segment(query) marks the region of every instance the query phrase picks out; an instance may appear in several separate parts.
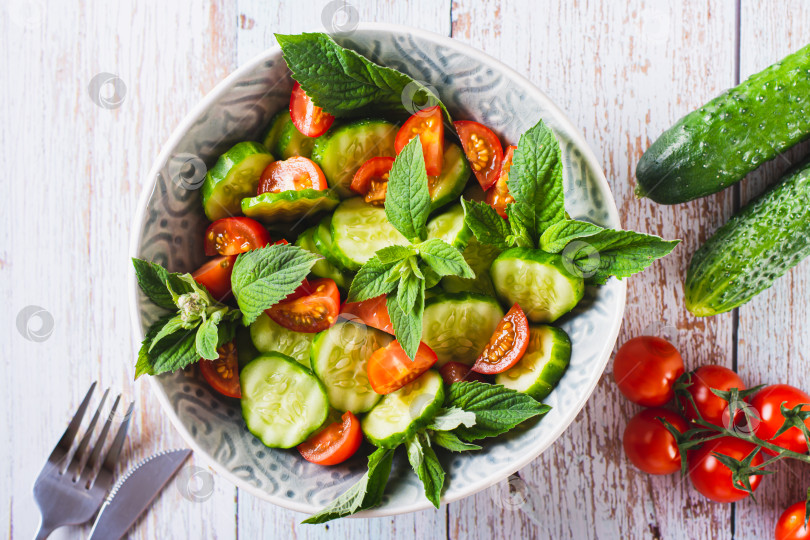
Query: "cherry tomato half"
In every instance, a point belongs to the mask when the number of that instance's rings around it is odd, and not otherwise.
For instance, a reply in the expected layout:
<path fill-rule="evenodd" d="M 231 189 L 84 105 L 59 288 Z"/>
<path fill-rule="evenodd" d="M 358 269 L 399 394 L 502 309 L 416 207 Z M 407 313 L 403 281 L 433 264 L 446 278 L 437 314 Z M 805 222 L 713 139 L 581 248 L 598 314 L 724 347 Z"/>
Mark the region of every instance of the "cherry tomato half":
<path fill-rule="evenodd" d="M 308 158 L 300 156 L 294 156 L 286 160 L 272 162 L 263 171 L 259 181 L 258 194 L 269 192 L 276 193 L 287 191 L 300 191 L 306 189 L 322 190 L 327 189 L 327 182 L 324 174 L 320 167 Z"/>
<path fill-rule="evenodd" d="M 201 285 L 205 287 L 214 299 L 220 301 L 228 297 L 231 293 L 231 276 L 237 256 L 233 255 L 213 258 L 204 264 L 198 269 L 192 273 L 192 277 Z"/>
<path fill-rule="evenodd" d="M 292 90 L 289 107 L 292 121 L 299 132 L 308 137 L 317 137 L 323 134 L 327 131 L 334 121 L 334 116 L 324 112 L 322 108 L 315 105 L 297 81 Z"/>
<path fill-rule="evenodd" d="M 715 453 L 726 455 L 741 461 L 757 448 L 754 444 L 732 437 L 723 437 L 705 443 L 697 450 L 690 451 L 688 459 L 689 477 L 696 490 L 709 499 L 718 502 L 733 502 L 746 498 L 749 494 L 740 488 L 741 484 L 734 484 L 732 478 L 732 471 L 715 457 Z M 750 476 L 751 487 L 754 492 L 761 483 L 762 475 Z M 751 466 L 759 466 L 763 461 L 762 453 L 757 453 L 752 461 Z"/>
<path fill-rule="evenodd" d="M 318 431 L 297 447 L 302 457 L 308 461 L 321 465 L 335 465 L 343 462 L 351 457 L 358 449 L 363 439 L 360 422 L 351 411 L 346 411 L 341 418 L 341 422 L 332 423 Z"/>
<path fill-rule="evenodd" d="M 224 255 L 234 255 L 266 246 L 272 240 L 266 228 L 258 222 L 248 217 L 228 217 L 213 221 L 206 230 L 204 240 L 204 251 L 207 256 Z"/>
<path fill-rule="evenodd" d="M 716 425 L 729 427 L 732 423 L 728 417 L 728 402 L 714 394 L 711 389 L 727 391 L 733 387 L 743 391 L 745 387 L 739 376 L 732 370 L 723 366 L 715 365 L 708 365 L 700 367 L 691 374 L 691 385 L 688 390 L 704 420 Z M 685 399 L 681 397 L 681 404 L 688 420 L 697 420 L 697 414 L 694 407 Z M 738 422 L 739 416 L 733 420 Z"/>
<path fill-rule="evenodd" d="M 311 281 L 310 286 L 310 294 L 298 297 L 288 297 L 266 311 L 266 313 L 278 324 L 293 331 L 308 333 L 315 333 L 325 330 L 334 324 L 339 313 L 340 301 L 339 291 L 334 281 L 327 278 Z"/>
<path fill-rule="evenodd" d="M 348 315 L 349 319 L 354 318 L 359 319 L 368 326 L 381 330 L 390 334 L 394 334 L 394 329 L 387 310 L 386 299 L 385 294 L 371 299 L 360 302 L 346 302 L 342 308 L 341 314 Z"/>
<path fill-rule="evenodd" d="M 621 346 L 614 359 L 613 375 L 621 393 L 632 402 L 645 406 L 662 406 L 674 397 L 673 386 L 677 378 L 685 372 L 682 358 L 673 345 L 664 339 L 653 336 L 641 336 L 629 340 Z"/>
<path fill-rule="evenodd" d="M 783 448 L 800 453 L 808 453 L 808 446 L 804 435 L 797 427 L 792 427 L 774 439 L 775 434 L 782 426 L 784 422 L 784 417 L 781 412 L 781 405 L 784 401 L 788 410 L 800 404 L 810 404 L 810 396 L 801 389 L 785 384 L 778 384 L 765 387 L 755 394 L 751 400 L 751 405 L 760 413 L 760 422 L 756 432 L 756 436 Z M 810 419 L 806 419 L 804 424 L 810 429 Z M 801 408 L 804 410 L 810 410 L 810 405 Z"/>
<path fill-rule="evenodd" d="M 199 363 L 201 373 L 210 386 L 219 393 L 229 397 L 237 398 L 241 398 L 241 389 L 238 368 L 238 361 L 237 350 L 234 342 L 230 342 L 216 349 L 220 356 L 215 360 L 211 360 L 201 359 Z"/>
<path fill-rule="evenodd" d="M 393 157 L 374 157 L 365 162 L 354 175 L 350 186 L 352 190 L 364 196 L 365 202 L 375 205 L 384 205 L 388 180 L 390 171 L 394 161 Z"/>
<path fill-rule="evenodd" d="M 472 367 L 473 371 L 484 374 L 497 374 L 505 371 L 516 364 L 524 354 L 528 345 L 529 335 L 529 327 L 527 319 L 523 311 L 516 302 L 498 324 L 488 343 Z"/>
<path fill-rule="evenodd" d="M 502 145 L 496 134 L 484 125 L 473 121 L 455 121 L 454 125 L 459 136 L 465 154 L 482 189 L 487 190 L 494 185 L 499 176 L 503 155 Z"/>
<path fill-rule="evenodd" d="M 440 176 L 443 165 L 444 143 L 444 128 L 442 112 L 440 106 L 436 105 L 419 111 L 411 116 L 398 131 L 395 140 L 395 150 L 398 155 L 402 150 L 415 136 L 419 135 L 423 151 L 427 175 L 432 176 Z"/>
<path fill-rule="evenodd" d="M 640 470 L 650 474 L 661 475 L 670 474 L 681 469 L 680 453 L 675 438 L 658 418 L 663 418 L 682 433 L 687 430 L 687 423 L 679 414 L 666 409 L 657 407 L 642 410 L 629 421 L 625 429 L 623 437 L 623 445 L 624 451 L 630 461 Z"/>
<path fill-rule="evenodd" d="M 509 146 L 506 151 L 496 182 L 486 193 L 486 201 L 502 218 L 507 219 L 507 214 L 506 209 L 507 205 L 515 201 L 509 191 L 507 183 L 512 163 L 513 155 L 516 146 Z"/>
<path fill-rule="evenodd" d="M 805 525 L 806 513 L 806 501 L 800 501 L 787 508 L 778 519 L 775 530 L 775 540 L 810 540 L 810 526 Z"/>
<path fill-rule="evenodd" d="M 470 366 L 464 364 L 459 362 L 450 361 L 443 365 L 439 370 L 445 384 L 449 385 L 456 382 L 471 381 L 488 382 L 484 375 L 471 370 Z"/>
<path fill-rule="evenodd" d="M 396 339 L 386 346 L 378 349 L 369 357 L 367 369 L 369 382 L 375 392 L 379 394 L 387 394 L 397 390 L 416 379 L 436 363 L 437 357 L 433 350 L 424 343 L 420 343 L 415 357 L 412 361 L 406 354 Z"/>

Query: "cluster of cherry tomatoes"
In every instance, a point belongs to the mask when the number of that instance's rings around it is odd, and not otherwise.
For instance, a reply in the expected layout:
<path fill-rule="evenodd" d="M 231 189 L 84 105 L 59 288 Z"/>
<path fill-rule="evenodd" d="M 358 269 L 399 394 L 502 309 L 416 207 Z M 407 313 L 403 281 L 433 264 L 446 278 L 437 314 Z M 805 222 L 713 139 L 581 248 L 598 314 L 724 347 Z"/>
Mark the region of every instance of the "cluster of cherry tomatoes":
<path fill-rule="evenodd" d="M 780 411 L 782 403 L 788 408 L 810 402 L 810 395 L 798 388 L 785 384 L 768 385 L 737 405 L 735 419 L 730 419 L 729 402 L 715 394 L 711 389 L 727 391 L 733 388 L 743 391 L 746 387 L 736 372 L 721 365 L 702 365 L 692 372 L 687 390 L 693 400 L 679 396 L 679 412 L 663 407 L 675 399 L 674 385 L 685 372 L 683 360 L 677 349 L 668 341 L 659 337 L 643 336 L 629 340 L 618 351 L 614 360 L 614 378 L 622 394 L 631 401 L 645 407 L 628 422 L 623 437 L 623 447 L 628 459 L 639 469 L 647 473 L 661 475 L 674 473 L 681 469 L 680 451 L 675 438 L 659 419 L 664 419 L 683 434 L 700 417 L 705 421 L 743 436 L 750 434 L 784 449 L 803 454 L 809 451 L 803 432 L 794 426 L 775 438 L 785 419 Z M 758 446 L 747 440 L 729 435 L 710 440 L 690 451 L 687 456 L 688 477 L 696 490 L 709 499 L 718 502 L 735 502 L 750 495 L 732 477 L 732 471 L 717 458 L 716 454 L 722 454 L 741 461 L 751 454 Z M 804 500 L 790 507 L 780 518 L 776 533 L 778 539 L 810 539 L 810 529 L 804 526 Z M 751 461 L 752 468 L 761 465 L 766 458 L 776 454 L 763 447 Z M 758 475 L 750 477 L 750 488 L 755 491 L 764 477 Z M 743 407 L 748 409 L 746 421 Z M 810 427 L 810 418 L 805 423 Z"/>

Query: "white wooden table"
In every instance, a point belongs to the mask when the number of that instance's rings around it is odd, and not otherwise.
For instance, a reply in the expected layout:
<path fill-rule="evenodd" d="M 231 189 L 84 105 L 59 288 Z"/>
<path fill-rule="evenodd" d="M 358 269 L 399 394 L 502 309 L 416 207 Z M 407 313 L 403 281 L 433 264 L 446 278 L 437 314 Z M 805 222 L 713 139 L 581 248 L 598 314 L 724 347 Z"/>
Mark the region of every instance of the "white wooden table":
<path fill-rule="evenodd" d="M 117 1 L 3 0 L 0 14 L 1 108 L 0 141 L 6 165 L 0 200 L 0 288 L 4 405 L 0 420 L 0 529 L 13 538 L 31 538 L 39 520 L 31 494 L 31 483 L 92 379 L 121 391 L 137 403 L 125 454 L 130 464 L 158 450 L 183 446 L 143 381 L 133 382 L 132 342 L 125 282 L 130 221 L 148 169 L 163 142 L 188 110 L 223 77 L 274 42 L 273 33 L 323 29 L 325 1 L 127 0 Z M 409 24 L 466 42 L 525 74 L 570 116 L 601 160 L 626 227 L 685 239 L 673 255 L 631 280 L 621 342 L 654 325 L 676 327 L 687 367 L 715 361 L 738 369 L 748 384 L 794 381 L 807 387 L 810 368 L 810 264 L 800 265 L 772 289 L 734 313 L 698 320 L 683 309 L 682 282 L 692 251 L 738 207 L 809 150 L 807 145 L 768 165 L 741 186 L 676 208 L 659 206 L 633 197 L 635 163 L 650 142 L 676 119 L 728 87 L 810 41 L 810 1 L 612 1 L 353 0 L 360 20 Z M 719 505 L 707 502 L 675 475 L 658 479 L 639 473 L 623 458 L 620 442 L 625 422 L 638 408 L 622 399 L 609 375 L 605 375 L 579 418 L 549 450 L 520 473 L 536 512 L 526 512 L 502 503 L 503 485 L 434 511 L 383 519 L 343 521 L 321 526 L 300 526 L 303 515 L 277 508 L 203 472 L 185 492 L 172 484 L 130 534 L 132 538 L 484 538 L 769 538 L 780 510 L 800 499 L 810 482 L 810 468 L 786 467 L 762 483 L 756 504 Z M 98 107 L 87 88 L 98 73 L 111 73 L 122 80 L 119 106 Z M 40 306 L 53 321 L 52 333 L 43 340 L 35 339 L 41 318 L 32 319 L 25 338 L 27 306 Z M 53 538 L 86 537 L 86 527 L 61 529 Z"/>

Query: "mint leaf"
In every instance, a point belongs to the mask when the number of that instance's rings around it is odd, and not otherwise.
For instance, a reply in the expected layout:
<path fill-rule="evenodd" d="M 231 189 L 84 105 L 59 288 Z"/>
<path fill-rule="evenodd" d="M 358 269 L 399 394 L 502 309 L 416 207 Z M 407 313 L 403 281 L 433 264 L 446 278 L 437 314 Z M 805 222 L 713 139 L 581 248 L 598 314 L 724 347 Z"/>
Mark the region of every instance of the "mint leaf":
<path fill-rule="evenodd" d="M 506 210 L 510 225 L 511 233 L 507 240 L 510 245 L 521 247 L 528 247 L 533 248 L 535 244 L 531 232 L 526 228 L 526 224 L 521 221 L 520 217 L 515 214 L 515 204 L 508 204 Z"/>
<path fill-rule="evenodd" d="M 415 254 L 415 249 L 411 246 L 391 245 L 380 249 L 376 253 L 376 257 L 384 264 L 390 264 L 399 262 Z"/>
<path fill-rule="evenodd" d="M 165 339 L 161 340 L 160 344 L 147 353 L 151 364 L 151 374 L 156 375 L 165 372 L 172 372 L 186 367 L 199 361 L 200 357 L 196 350 L 195 343 L 195 339 L 196 333 L 192 330 L 185 330 L 175 333 Z"/>
<path fill-rule="evenodd" d="M 417 246 L 421 257 L 436 273 L 439 276 L 455 275 L 464 278 L 474 278 L 475 274 L 468 264 L 459 250 L 441 239 L 435 238 L 422 243 Z"/>
<path fill-rule="evenodd" d="M 405 93 L 415 103 L 438 103 L 449 120 L 449 114 L 436 95 L 424 85 L 408 76 L 393 69 L 377 65 L 354 51 L 341 47 L 328 35 L 321 33 L 305 33 L 298 35 L 275 35 L 291 73 L 315 104 L 336 117 L 356 116 L 361 112 L 376 111 L 400 114 L 405 112 L 403 102 Z"/>
<path fill-rule="evenodd" d="M 166 283 L 169 273 L 167 270 L 158 264 L 132 257 L 132 261 L 140 288 L 151 301 L 162 308 L 174 310 L 175 306 L 172 296 L 167 287 Z"/>
<path fill-rule="evenodd" d="M 420 241 L 426 237 L 426 223 L 430 208 L 430 197 L 422 147 L 418 135 L 408 143 L 397 156 L 390 171 L 387 186 L 385 205 L 386 215 L 390 224 L 412 242 Z"/>
<path fill-rule="evenodd" d="M 415 276 L 412 272 L 408 272 L 401 277 L 397 290 L 397 302 L 401 310 L 406 313 L 412 311 L 417 297 L 420 293 L 420 288 L 423 292 L 424 282 Z"/>
<path fill-rule="evenodd" d="M 464 410 L 456 407 L 443 408 L 436 417 L 432 420 L 427 429 L 438 431 L 450 431 L 462 425 L 466 427 L 471 427 L 475 425 L 476 417 L 473 412 Z"/>
<path fill-rule="evenodd" d="M 563 169 L 561 151 L 559 144 L 551 129 L 546 126 L 541 120 L 521 136 L 517 148 L 514 152 L 512 165 L 507 183 L 509 191 L 515 200 L 512 204 L 514 217 L 509 218 L 519 220 L 527 231 L 535 248 L 542 233 L 550 226 L 565 219 L 563 176 Z"/>
<path fill-rule="evenodd" d="M 524 421 L 549 411 L 550 407 L 537 401 L 525 394 L 497 385 L 469 381 L 452 383 L 445 397 L 445 408 L 454 407 L 475 413 L 476 423 L 471 427 L 461 425 L 452 432 L 465 441 L 469 441 L 496 436 L 508 431 Z"/>
<path fill-rule="evenodd" d="M 379 448 L 368 457 L 368 470 L 360 480 L 326 507 L 302 522 L 308 524 L 317 524 L 353 514 L 378 505 L 382 500 L 384 490 L 390 474 L 394 450 Z"/>
<path fill-rule="evenodd" d="M 198 353 L 203 359 L 210 360 L 214 360 L 218 358 L 218 354 L 217 349 L 219 338 L 218 324 L 222 317 L 221 312 L 216 312 L 213 316 L 207 319 L 201 324 L 197 330 L 195 340 L 195 347 Z"/>
<path fill-rule="evenodd" d="M 508 240 L 510 233 L 510 229 L 507 223 L 490 205 L 480 202 L 468 200 L 462 198 L 461 202 L 463 206 L 465 215 L 465 223 L 470 229 L 478 241 L 484 244 L 491 245 L 501 249 L 505 249 L 511 246 Z"/>
<path fill-rule="evenodd" d="M 147 330 L 138 353 L 137 363 L 136 361 L 135 379 L 145 374 L 150 375 L 155 375 L 152 360 L 149 355 L 149 351 L 155 338 L 160 332 L 176 315 L 169 314 L 162 317 L 152 324 Z"/>
<path fill-rule="evenodd" d="M 425 494 L 429 501 L 437 508 L 439 508 L 441 499 L 441 493 L 443 489 L 445 474 L 437 457 L 430 445 L 424 434 L 418 433 L 406 442 L 408 459 L 413 469 L 423 484 Z M 419 439 L 425 438 L 425 446 Z"/>
<path fill-rule="evenodd" d="M 170 337 L 177 332 L 190 330 L 197 325 L 187 325 L 180 315 L 176 315 L 168 320 L 163 327 L 159 329 L 157 333 L 153 337 L 147 352 L 150 352 L 161 343 L 161 341 Z"/>
<path fill-rule="evenodd" d="M 477 445 L 465 442 L 460 439 L 454 434 L 452 432 L 436 431 L 431 434 L 431 439 L 434 444 L 453 452 L 458 452 L 479 450 L 483 447 Z"/>
<path fill-rule="evenodd" d="M 415 358 L 421 340 L 422 332 L 422 322 L 424 310 L 424 293 L 425 281 L 420 281 L 421 285 L 414 303 L 413 309 L 407 312 L 403 311 L 400 307 L 395 295 L 392 293 L 388 293 L 386 302 L 387 310 L 393 326 L 396 338 L 408 357 L 412 360 Z"/>
<path fill-rule="evenodd" d="M 348 294 L 348 302 L 356 302 L 365 300 L 389 293 L 396 288 L 399 277 L 399 272 L 394 263 L 384 264 L 375 256 L 365 263 L 358 271 L 351 283 Z"/>
<path fill-rule="evenodd" d="M 244 326 L 249 325 L 263 312 L 288 296 L 299 286 L 319 257 L 297 246 L 280 244 L 268 246 L 240 254 L 235 263 L 231 279 L 233 293 L 242 312 Z"/>
<path fill-rule="evenodd" d="M 539 247 L 549 253 L 559 253 L 572 241 L 581 238 L 592 236 L 605 229 L 597 225 L 587 222 L 575 220 L 563 220 L 551 226 L 541 235 Z"/>

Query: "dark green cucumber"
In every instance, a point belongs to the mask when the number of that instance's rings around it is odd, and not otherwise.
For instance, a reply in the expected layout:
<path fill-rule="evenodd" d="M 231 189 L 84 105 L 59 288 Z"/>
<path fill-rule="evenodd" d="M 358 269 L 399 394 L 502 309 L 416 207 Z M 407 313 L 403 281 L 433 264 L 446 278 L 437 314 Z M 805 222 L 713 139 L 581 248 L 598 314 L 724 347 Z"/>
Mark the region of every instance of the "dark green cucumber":
<path fill-rule="evenodd" d="M 707 316 L 725 312 L 741 305 L 772 285 L 775 280 L 810 254 L 810 160 L 787 174 L 779 184 L 747 205 L 724 225 L 693 255 L 686 279 L 686 307 L 696 316 Z"/>
<path fill-rule="evenodd" d="M 663 204 L 677 204 L 718 192 L 736 183 L 757 167 L 806 138 L 810 135 L 810 44 L 722 94 L 684 117 L 662 134 L 642 156 L 637 166 L 638 194 Z"/>

